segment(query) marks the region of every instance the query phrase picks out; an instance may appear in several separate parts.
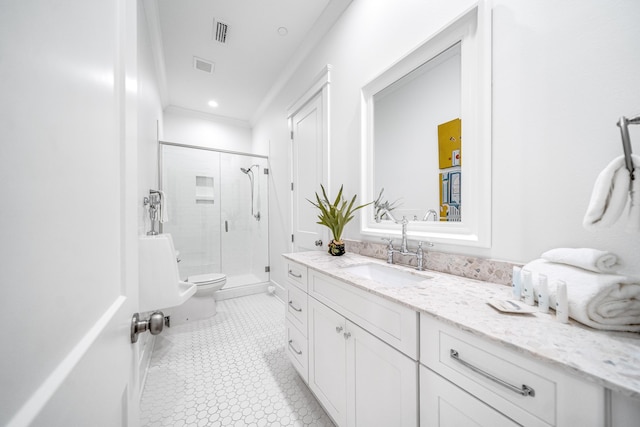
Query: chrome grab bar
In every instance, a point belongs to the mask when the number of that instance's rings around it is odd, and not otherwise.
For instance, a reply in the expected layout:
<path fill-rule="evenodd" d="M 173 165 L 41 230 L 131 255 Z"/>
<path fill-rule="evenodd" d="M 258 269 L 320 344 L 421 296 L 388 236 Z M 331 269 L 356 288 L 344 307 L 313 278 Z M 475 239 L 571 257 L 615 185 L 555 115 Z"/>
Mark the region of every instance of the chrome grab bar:
<path fill-rule="evenodd" d="M 457 350 L 453 349 L 450 349 L 450 357 L 460 363 L 464 366 L 485 377 L 501 385 L 514 392 L 523 396 L 528 396 L 535 397 L 535 390 L 528 386 L 523 384 L 520 388 L 508 383 L 481 369 L 459 358 L 459 354 Z"/>
<path fill-rule="evenodd" d="M 293 305 L 293 301 L 291 299 L 288 303 L 290 307 L 294 309 L 294 310 L 298 312 L 302 312 L 302 309 L 300 308 L 298 308 Z"/>
<path fill-rule="evenodd" d="M 302 278 L 302 275 L 300 274 L 296 274 L 291 270 L 289 270 L 288 273 L 292 276 L 298 278 Z"/>
<path fill-rule="evenodd" d="M 293 340 L 289 340 L 288 343 L 289 346 L 296 354 L 301 355 L 302 353 L 302 351 L 297 350 L 292 344 Z"/>

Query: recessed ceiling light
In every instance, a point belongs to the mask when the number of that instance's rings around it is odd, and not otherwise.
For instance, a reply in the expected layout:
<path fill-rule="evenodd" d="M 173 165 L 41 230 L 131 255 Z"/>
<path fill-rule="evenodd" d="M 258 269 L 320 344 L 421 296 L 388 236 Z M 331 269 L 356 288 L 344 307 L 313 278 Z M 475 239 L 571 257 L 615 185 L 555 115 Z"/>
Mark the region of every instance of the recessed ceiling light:
<path fill-rule="evenodd" d="M 217 108 L 219 104 L 214 100 L 210 100 L 208 103 L 209 106 L 215 108 L 216 106 Z"/>
<path fill-rule="evenodd" d="M 288 33 L 288 29 L 285 27 L 279 27 L 277 30 L 278 34 L 281 36 L 286 36 Z"/>

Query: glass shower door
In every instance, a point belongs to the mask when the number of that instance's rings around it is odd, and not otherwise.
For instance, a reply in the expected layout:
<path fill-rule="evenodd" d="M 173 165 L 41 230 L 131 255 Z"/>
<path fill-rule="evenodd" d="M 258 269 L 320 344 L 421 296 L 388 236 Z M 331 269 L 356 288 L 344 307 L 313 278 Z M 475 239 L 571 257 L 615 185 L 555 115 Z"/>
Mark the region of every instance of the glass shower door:
<path fill-rule="evenodd" d="M 268 214 L 268 176 L 265 172 L 267 158 L 161 143 L 161 188 L 165 194 L 170 220 L 162 225 L 162 232 L 172 234 L 175 247 L 180 254 L 179 272 L 183 280 L 192 275 L 210 273 L 224 273 L 227 277 L 227 282 L 222 292 L 240 286 L 269 283 Z M 238 295 L 234 290 L 230 295 Z"/>
<path fill-rule="evenodd" d="M 221 198 L 223 202 L 221 208 L 221 220 L 222 224 L 221 237 L 222 246 L 221 259 L 227 278 L 226 289 L 249 284 L 269 282 L 268 231 L 268 175 L 264 173 L 268 163 L 264 158 L 224 153 L 220 153 L 221 181 Z"/>

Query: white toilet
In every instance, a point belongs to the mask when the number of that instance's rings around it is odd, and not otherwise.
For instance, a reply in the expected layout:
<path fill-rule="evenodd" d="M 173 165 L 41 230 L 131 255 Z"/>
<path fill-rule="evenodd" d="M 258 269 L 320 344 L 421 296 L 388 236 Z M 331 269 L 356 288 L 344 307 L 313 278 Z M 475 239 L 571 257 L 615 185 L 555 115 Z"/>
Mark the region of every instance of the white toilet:
<path fill-rule="evenodd" d="M 189 321 L 206 319 L 215 315 L 217 311 L 216 310 L 215 292 L 223 288 L 226 283 L 226 275 L 219 273 L 209 273 L 205 274 L 195 275 L 187 277 L 187 282 L 196 284 L 197 289 L 194 295 L 179 307 L 175 307 L 171 315 L 171 323 L 175 325 Z"/>

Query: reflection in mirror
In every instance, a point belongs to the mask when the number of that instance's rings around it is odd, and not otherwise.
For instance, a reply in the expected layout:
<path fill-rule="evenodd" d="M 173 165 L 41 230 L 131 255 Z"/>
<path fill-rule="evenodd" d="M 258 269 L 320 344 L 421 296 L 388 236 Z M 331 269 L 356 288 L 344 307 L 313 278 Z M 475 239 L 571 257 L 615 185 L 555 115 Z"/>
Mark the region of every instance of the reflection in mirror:
<path fill-rule="evenodd" d="M 385 188 L 385 196 L 390 200 L 400 200 L 401 204 L 393 214 L 397 218 L 440 220 L 460 220 L 460 183 L 461 171 L 460 122 L 461 58 L 460 42 L 452 46 L 374 95 L 373 102 L 375 121 L 373 125 L 374 143 L 373 188 Z M 436 215 L 426 215 L 434 210 Z M 447 132 L 452 127 L 453 133 Z M 444 136 L 439 141 L 439 134 Z"/>
<path fill-rule="evenodd" d="M 378 197 L 379 202 L 361 211 L 361 235 L 382 237 L 400 237 L 402 217 L 408 218 L 407 234 L 410 239 L 489 248 L 491 231 L 491 12 L 482 0 L 362 88 L 362 194 L 365 199 L 374 200 Z"/>

